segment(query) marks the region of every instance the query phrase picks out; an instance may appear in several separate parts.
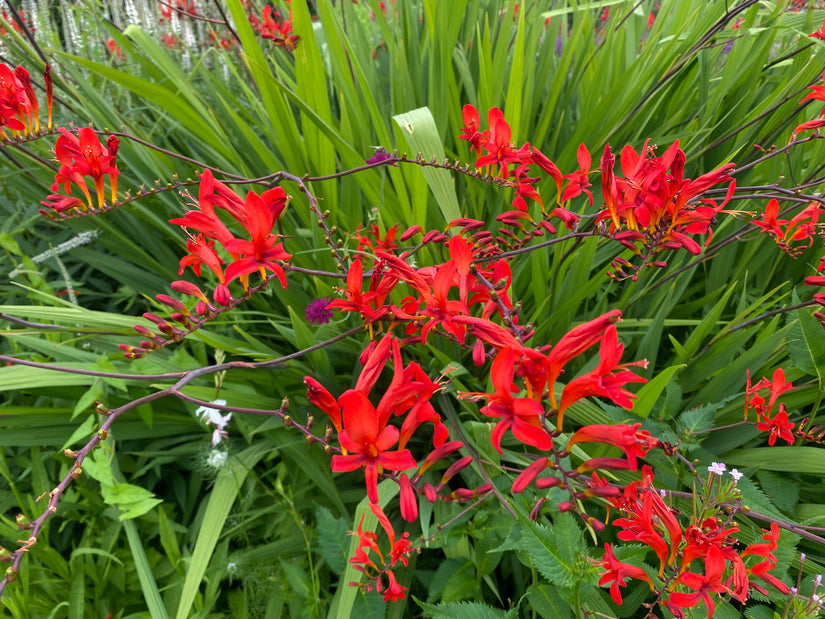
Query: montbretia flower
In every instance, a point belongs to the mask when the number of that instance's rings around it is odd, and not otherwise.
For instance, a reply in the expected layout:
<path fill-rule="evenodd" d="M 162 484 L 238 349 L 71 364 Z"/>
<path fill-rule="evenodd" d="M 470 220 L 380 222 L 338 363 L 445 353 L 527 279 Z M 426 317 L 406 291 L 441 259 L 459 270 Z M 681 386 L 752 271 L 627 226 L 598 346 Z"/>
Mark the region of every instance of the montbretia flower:
<path fill-rule="evenodd" d="M 368 496 L 371 503 L 378 503 L 377 479 L 382 470 L 401 471 L 416 467 L 416 462 L 408 449 L 391 451 L 392 447 L 397 444 L 399 437 L 399 430 L 393 426 L 380 423 L 375 408 L 363 392 L 350 389 L 338 398 L 342 413 L 343 430 L 339 433 L 339 442 L 347 455 L 333 455 L 332 460 L 332 472 L 350 472 L 364 467 Z"/>
<path fill-rule="evenodd" d="M 101 143 L 95 131 L 88 127 L 80 129 L 77 136 L 61 127 L 55 150 L 56 158 L 61 165 L 55 178 L 55 182 L 51 189 L 56 193 L 62 183 L 65 192 L 71 194 L 71 184 L 76 185 L 85 195 L 90 209 L 102 208 L 105 198 L 104 182 L 107 177 L 109 179 L 112 204 L 116 201 L 118 171 L 116 161 L 119 140 L 114 136 L 110 136 L 105 148 Z M 94 205 L 85 180 L 89 176 L 94 184 L 98 206 Z"/>
<path fill-rule="evenodd" d="M 605 544 L 605 552 L 601 561 L 591 560 L 604 570 L 599 581 L 599 585 L 611 584 L 610 589 L 610 593 L 611 597 L 616 604 L 621 605 L 623 602 L 619 587 L 627 587 L 627 579 L 634 579 L 641 580 L 647 583 L 652 591 L 656 590 L 650 578 L 645 571 L 640 568 L 630 564 L 621 562 L 614 556 L 612 544 Z"/>

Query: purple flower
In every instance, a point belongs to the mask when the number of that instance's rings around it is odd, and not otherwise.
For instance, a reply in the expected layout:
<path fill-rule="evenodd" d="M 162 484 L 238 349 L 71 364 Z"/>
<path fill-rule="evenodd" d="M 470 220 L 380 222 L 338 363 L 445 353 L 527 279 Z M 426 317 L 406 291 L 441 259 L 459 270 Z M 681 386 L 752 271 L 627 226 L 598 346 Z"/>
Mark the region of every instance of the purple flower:
<path fill-rule="evenodd" d="M 375 153 L 371 157 L 366 160 L 366 164 L 370 165 L 382 162 L 394 158 L 392 154 L 388 153 L 383 147 L 375 147 Z M 397 167 L 395 163 L 391 163 L 390 165 Z"/>
<path fill-rule="evenodd" d="M 313 301 L 308 305 L 305 311 L 305 317 L 307 321 L 313 324 L 324 324 L 329 323 L 334 314 L 334 312 L 326 307 L 333 301 L 328 297 L 324 297 Z"/>

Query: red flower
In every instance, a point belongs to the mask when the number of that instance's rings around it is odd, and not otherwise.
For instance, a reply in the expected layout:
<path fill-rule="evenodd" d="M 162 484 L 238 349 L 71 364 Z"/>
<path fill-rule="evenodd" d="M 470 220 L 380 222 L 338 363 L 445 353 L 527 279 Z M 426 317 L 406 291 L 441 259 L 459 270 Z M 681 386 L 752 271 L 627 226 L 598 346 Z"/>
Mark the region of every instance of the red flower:
<path fill-rule="evenodd" d="M 631 578 L 647 582 L 653 592 L 655 588 L 649 576 L 641 568 L 617 560 L 613 553 L 613 544 L 605 544 L 605 553 L 601 561 L 597 562 L 593 561 L 605 570 L 599 581 L 599 585 L 603 585 L 611 583 L 610 590 L 610 594 L 614 602 L 620 606 L 623 602 L 619 587 L 627 587 L 626 579 Z"/>
<path fill-rule="evenodd" d="M 789 422 L 787 413 L 784 409 L 784 405 L 780 405 L 780 411 L 771 419 L 766 417 L 764 422 L 757 423 L 757 429 L 764 431 L 770 431 L 770 435 L 768 439 L 769 446 L 773 446 L 776 442 L 777 436 L 783 439 L 789 444 L 793 444 L 795 439 L 791 431 L 795 424 Z"/>
<path fill-rule="evenodd" d="M 375 409 L 363 392 L 350 389 L 338 398 L 342 411 L 343 429 L 339 435 L 339 442 L 347 455 L 335 455 L 332 459 L 332 472 L 348 472 L 364 467 L 369 500 L 373 503 L 378 503 L 377 481 L 378 476 L 383 470 L 402 471 L 415 467 L 416 463 L 408 449 L 389 451 L 398 442 L 399 432 L 397 428 L 380 423 Z"/>
<path fill-rule="evenodd" d="M 515 362 L 514 351 L 509 347 L 498 352 L 491 369 L 491 379 L 496 393 L 486 395 L 489 404 L 481 409 L 482 414 L 501 419 L 492 432 L 491 441 L 497 452 L 502 453 L 500 444 L 502 436 L 507 429 L 511 429 L 515 437 L 524 443 L 542 450 L 549 450 L 552 446 L 552 440 L 540 423 L 545 410 L 541 403 L 531 398 L 514 398 L 512 394 L 518 391 L 513 381 Z"/>
<path fill-rule="evenodd" d="M 565 202 L 579 195 L 583 192 L 588 195 L 591 206 L 593 202 L 592 193 L 586 188 L 591 186 L 588 180 L 588 176 L 591 163 L 591 157 L 585 145 L 581 144 L 577 151 L 577 159 L 580 167 L 579 171 L 563 176 L 570 181 L 560 201 Z"/>
<path fill-rule="evenodd" d="M 777 238 L 782 238 L 784 234 L 780 226 L 787 224 L 789 220 L 781 219 L 777 219 L 779 212 L 779 202 L 775 199 L 771 199 L 763 212 L 761 221 L 751 221 L 750 223 L 759 227 Z"/>
<path fill-rule="evenodd" d="M 609 325 L 602 338 L 599 354 L 600 360 L 598 365 L 594 370 L 574 379 L 567 384 L 563 391 L 556 422 L 557 426 L 561 431 L 564 413 L 569 405 L 585 397 L 592 396 L 601 396 L 609 399 L 616 404 L 628 409 L 633 407 L 632 399 L 637 396 L 621 387 L 630 382 L 647 382 L 645 379 L 624 368 L 635 365 L 647 367 L 647 361 L 633 362 L 619 365 L 624 346 L 618 342 L 617 330 L 614 325 Z"/>
<path fill-rule="evenodd" d="M 266 278 L 266 271 L 272 271 L 278 278 L 283 288 L 286 289 L 286 278 L 284 270 L 276 261 L 285 261 L 292 257 L 284 249 L 282 243 L 278 242 L 278 235 L 271 234 L 275 219 L 272 210 L 262 197 L 250 191 L 247 195 L 244 205 L 245 227 L 250 234 L 252 240 L 234 239 L 226 243 L 225 249 L 231 253 L 243 256 L 229 264 L 226 270 L 227 283 L 240 276 L 258 271 L 262 279 Z"/>
<path fill-rule="evenodd" d="M 488 112 L 489 140 L 482 146 L 490 154 L 477 158 L 476 167 L 480 168 L 486 165 L 499 165 L 499 178 L 508 178 L 510 164 L 521 163 L 522 157 L 516 154 L 511 142 L 511 130 L 509 125 L 505 120 L 503 114 L 499 108 L 495 107 Z"/>
<path fill-rule="evenodd" d="M 825 40 L 825 21 L 823 21 L 823 24 L 819 31 L 817 31 L 808 35 L 808 37 L 816 38 L 821 40 Z"/>
<path fill-rule="evenodd" d="M 673 564 L 682 539 L 682 530 L 673 513 L 664 502 L 659 494 L 651 484 L 652 472 L 646 464 L 643 469 L 644 486 L 639 489 L 635 486 L 627 486 L 624 499 L 615 501 L 628 516 L 614 520 L 614 525 L 624 529 L 616 536 L 623 541 L 638 541 L 651 547 L 660 560 L 659 575 L 663 574 L 665 567 Z M 659 531 L 666 532 L 669 539 L 670 551 L 667 543 Z"/>
<path fill-rule="evenodd" d="M 62 182 L 67 193 L 71 193 L 70 183 L 74 183 L 85 193 L 90 208 L 94 208 L 84 179 L 87 175 L 93 179 L 97 196 L 97 207 L 102 208 L 104 200 L 104 177 L 109 177 L 113 204 L 116 199 L 116 178 L 119 173 L 116 166 L 116 157 L 118 146 L 117 139 L 108 142 L 105 150 L 95 131 L 87 127 L 79 130 L 77 137 L 64 128 L 60 128 L 61 134 L 56 143 L 55 152 L 56 158 L 61 165 L 51 190 L 56 192 Z"/>
<path fill-rule="evenodd" d="M 570 361 L 599 341 L 609 326 L 621 319 L 621 310 L 613 310 L 586 323 L 576 326 L 561 338 L 548 355 L 546 364 L 547 384 L 552 406 L 556 407 L 554 388 L 555 382 L 562 372 L 563 367 Z"/>
<path fill-rule="evenodd" d="M 363 268 L 360 259 L 354 259 L 347 273 L 347 288 L 343 290 L 347 300 L 335 299 L 326 307 L 331 308 L 338 308 L 342 311 L 358 311 L 367 322 L 373 322 L 388 312 L 389 308 L 383 306 L 377 311 L 372 308 L 371 302 L 379 293 L 371 292 L 362 293 L 363 283 Z"/>
<path fill-rule="evenodd" d="M 688 572 L 684 572 L 674 582 L 695 590 L 691 593 L 672 592 L 666 600 L 666 606 L 676 614 L 673 609 L 691 608 L 699 603 L 700 599 L 705 602 L 708 609 L 708 619 L 712 618 L 715 605 L 710 593 L 730 593 L 729 588 L 722 584 L 722 578 L 726 566 L 726 562 L 722 553 L 719 549 L 714 546 L 709 549 L 705 562 L 705 575 Z"/>
<path fill-rule="evenodd" d="M 651 436 L 647 430 L 639 430 L 641 423 L 637 423 L 633 425 L 588 425 L 576 431 L 569 441 L 565 450 L 570 453 L 572 445 L 582 442 L 598 442 L 615 446 L 625 452 L 630 469 L 634 471 L 638 469 L 637 457 L 645 457 L 650 450 L 661 446 L 661 442 Z"/>
<path fill-rule="evenodd" d="M 405 593 L 408 589 L 399 584 L 395 578 L 392 570 L 387 570 L 388 586 L 384 594 L 384 598 L 383 599 L 385 602 L 390 601 L 394 602 L 405 599 Z"/>
<path fill-rule="evenodd" d="M 478 132 L 480 120 L 479 111 L 473 106 L 468 104 L 463 107 L 462 113 L 464 125 L 461 133 L 460 138 L 468 141 L 471 149 L 475 150 L 477 158 L 481 156 L 481 149 L 489 140 L 489 130 L 482 133 Z"/>

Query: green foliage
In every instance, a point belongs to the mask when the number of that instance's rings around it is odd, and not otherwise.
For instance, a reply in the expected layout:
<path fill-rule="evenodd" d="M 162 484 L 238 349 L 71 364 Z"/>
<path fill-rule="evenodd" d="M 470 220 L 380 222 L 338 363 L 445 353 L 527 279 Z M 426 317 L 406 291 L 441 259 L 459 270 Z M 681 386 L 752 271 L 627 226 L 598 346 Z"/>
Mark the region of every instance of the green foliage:
<path fill-rule="evenodd" d="M 659 155 L 677 138 L 687 154 L 685 177 L 694 178 L 731 160 L 744 169 L 736 176 L 739 187 L 768 187 L 787 178 L 818 192 L 825 144 L 819 139 L 748 169 L 771 144 L 783 145 L 794 126 L 813 115 L 798 103 L 806 86 L 820 81 L 825 46 L 806 36 L 821 24 L 822 11 L 788 11 L 784 3 L 755 2 L 730 19 L 734 3 L 664 1 L 648 30 L 653 1 L 558 2 L 475 0 L 379 2 L 292 2 L 292 24 L 300 42 L 292 54 L 257 35 L 240 0 L 220 3 L 239 40 L 218 25 L 175 15 L 175 29 L 191 38 L 174 48 L 163 46 L 156 3 L 35 3 L 35 41 L 5 26 L 3 58 L 28 68 L 38 88 L 45 59 L 55 68 L 55 125 L 93 126 L 119 134 L 119 194 L 143 197 L 96 217 L 53 222 L 37 213 L 54 180 L 54 132 L 19 144 L 4 143 L 0 167 L 1 353 L 18 359 L 123 376 L 73 374 L 16 364 L 0 367 L 0 543 L 11 549 L 20 537 L 16 513 L 34 518 L 45 509 L 48 492 L 72 469 L 63 449 L 80 449 L 107 419 L 99 413 L 145 397 L 143 404 L 117 420 L 66 492 L 0 605 L 12 617 L 402 617 L 575 617 L 616 611 L 588 559 L 600 545 L 573 515 L 549 507 L 531 520 L 527 499 L 508 500 L 516 520 L 493 498 L 467 517 L 454 505 L 423 505 L 412 534 L 427 537 L 424 553 L 395 574 L 411 594 L 406 602 L 384 603 L 379 594 L 346 585 L 362 578 L 349 561 L 358 545 L 350 530 L 381 531 L 355 474 L 331 475 L 329 456 L 273 417 L 234 413 L 229 438 L 211 450 L 210 431 L 182 398 L 151 399 L 180 373 L 215 362 L 268 361 L 329 340 L 357 323 L 339 313 L 329 325 L 311 326 L 302 316 L 311 300 L 332 294 L 341 281 L 306 275 L 266 290 L 180 343 L 129 364 L 116 345 L 136 341 L 133 325 L 153 326 L 139 316 L 160 310 L 155 294 L 169 294 L 187 238 L 167 219 L 180 216 L 204 166 L 223 179 L 265 179 L 233 188 L 261 191 L 278 171 L 320 177 L 363 165 L 378 147 L 423 160 L 473 162 L 466 143 L 459 139 L 463 104 L 503 108 L 517 145 L 529 140 L 567 172 L 576 167 L 576 149 L 584 142 L 597 160 L 604 146 L 659 144 Z M 635 283 L 605 278 L 618 249 L 605 239 L 570 239 L 513 260 L 514 297 L 540 343 L 554 343 L 572 327 L 618 306 L 626 358 L 650 361 L 633 412 L 580 402 L 568 412 L 573 424 L 644 421 L 644 427 L 703 463 L 722 460 L 747 474 L 740 486 L 745 505 L 779 519 L 821 527 L 825 519 L 822 444 L 764 447 L 764 435 L 751 426 L 708 432 L 741 421 L 746 370 L 755 382 L 781 366 L 797 388 L 785 397 L 789 409 L 822 424 L 825 337 L 808 306 L 782 315 L 781 308 L 811 299 L 802 283 L 822 258 L 821 242 L 793 261 L 744 219 L 722 215 L 701 257 L 669 251 L 667 269 L 642 271 Z M 357 226 L 440 228 L 460 215 L 492 224 L 508 209 L 514 193 L 458 170 L 406 164 L 310 183 L 344 256 L 355 254 Z M 337 395 L 353 385 L 368 336 L 360 334 L 257 373 L 237 367 L 192 380 L 181 393 L 203 401 L 226 400 L 233 407 L 277 409 L 288 396 L 290 416 L 303 425 L 311 413 L 302 377 L 311 375 Z M 299 269 L 336 270 L 305 195 L 286 183 L 293 198 L 279 225 Z M 499 455 L 490 445 L 490 425 L 464 402 L 446 404 L 467 445 L 486 462 L 461 472 L 469 488 L 506 466 L 524 466 L 523 456 Z M 417 360 L 431 377 L 452 365 L 452 390 L 483 392 L 490 387 L 474 370 L 471 354 L 433 337 Z M 822 548 L 804 538 L 797 545 L 810 559 L 790 569 L 791 539 L 781 570 L 807 578 L 823 570 Z M 655 460 L 670 490 L 691 492 L 694 482 L 684 465 Z M 574 461 L 616 453 L 588 443 L 573 450 Z M 730 202 L 729 210 L 762 212 L 765 200 L 753 197 Z M 591 353 L 566 368 L 565 382 L 598 363 Z M 639 582 L 622 609 L 638 609 L 649 589 Z M 743 616 L 772 617 L 777 605 L 750 604 Z M 537 185 L 549 210 L 557 194 L 552 180 Z M 381 486 L 382 504 L 394 498 L 398 485 Z M 718 617 L 734 616 L 739 607 L 717 604 Z M 491 482 L 506 493 L 511 480 L 502 475 Z M 582 198 L 569 208 L 593 213 Z M 106 50 L 110 36 L 124 58 Z M 421 262 L 439 253 L 427 246 Z M 435 525 L 456 518 L 447 532 Z"/>

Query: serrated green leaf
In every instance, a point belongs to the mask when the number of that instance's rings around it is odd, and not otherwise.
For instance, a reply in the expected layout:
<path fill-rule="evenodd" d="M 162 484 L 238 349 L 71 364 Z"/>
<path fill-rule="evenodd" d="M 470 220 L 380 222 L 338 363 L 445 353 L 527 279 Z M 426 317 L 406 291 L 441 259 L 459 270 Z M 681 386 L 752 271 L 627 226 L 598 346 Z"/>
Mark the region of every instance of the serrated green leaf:
<path fill-rule="evenodd" d="M 573 616 L 573 612 L 569 605 L 560 597 L 555 586 L 541 582 L 530 586 L 527 590 L 527 597 L 531 607 L 535 611 L 544 619 L 566 619 Z"/>
<path fill-rule="evenodd" d="M 457 602 L 435 605 L 422 602 L 414 598 L 416 602 L 432 619 L 500 619 L 504 618 L 517 617 L 516 608 L 506 611 L 483 604 L 474 602 Z"/>
<path fill-rule="evenodd" d="M 316 507 L 317 530 L 319 551 L 334 572 L 340 576 L 346 566 L 348 558 L 346 554 L 349 546 L 346 521 L 342 518 L 335 518 L 328 508 L 320 505 Z"/>

